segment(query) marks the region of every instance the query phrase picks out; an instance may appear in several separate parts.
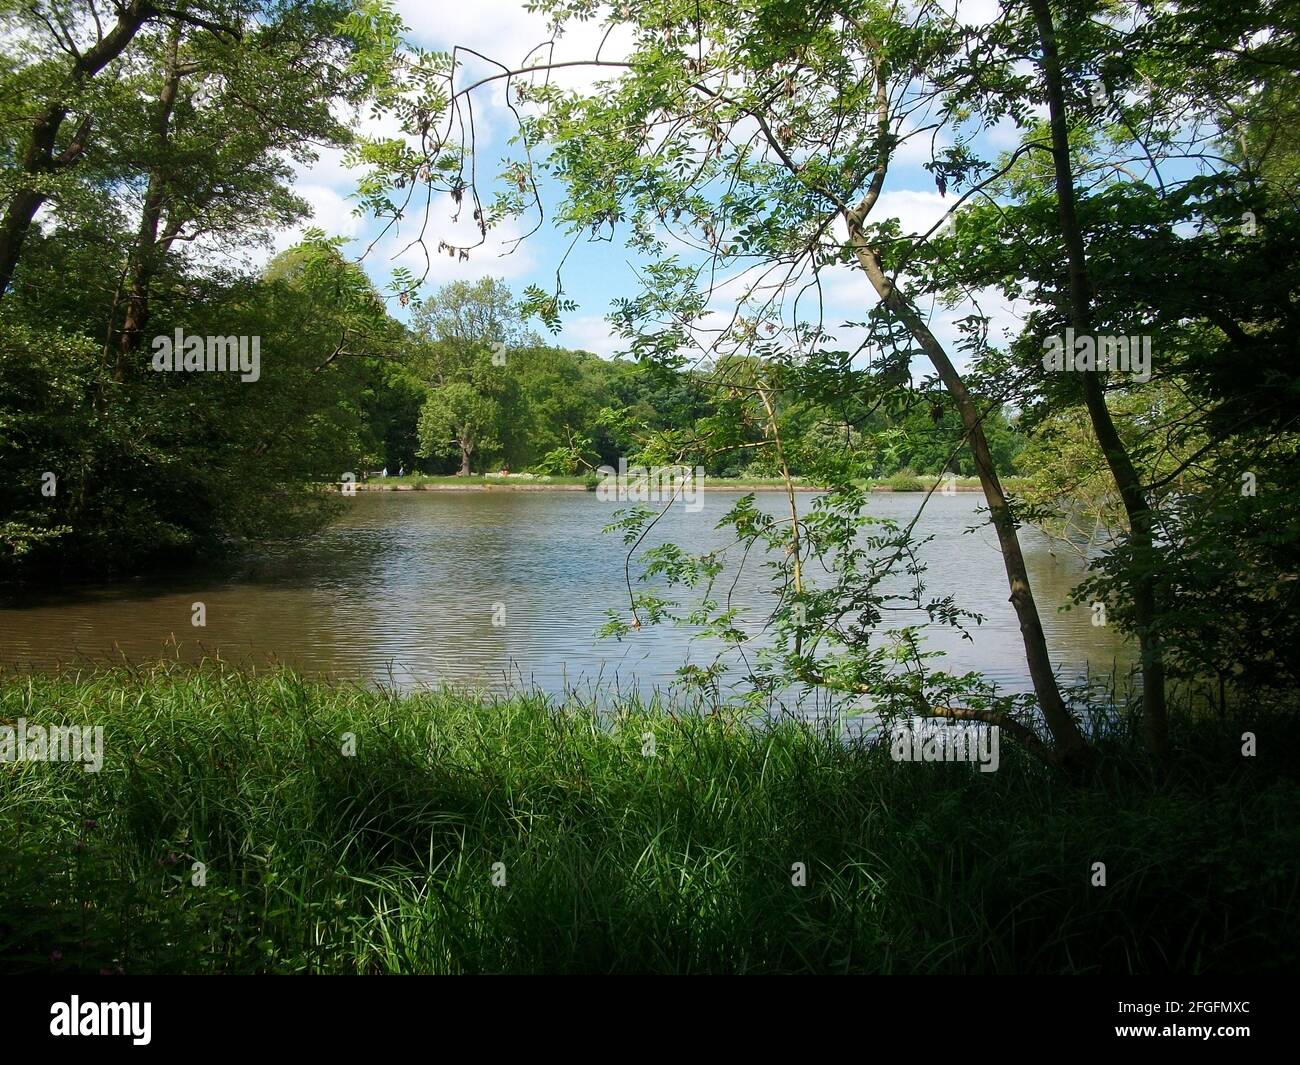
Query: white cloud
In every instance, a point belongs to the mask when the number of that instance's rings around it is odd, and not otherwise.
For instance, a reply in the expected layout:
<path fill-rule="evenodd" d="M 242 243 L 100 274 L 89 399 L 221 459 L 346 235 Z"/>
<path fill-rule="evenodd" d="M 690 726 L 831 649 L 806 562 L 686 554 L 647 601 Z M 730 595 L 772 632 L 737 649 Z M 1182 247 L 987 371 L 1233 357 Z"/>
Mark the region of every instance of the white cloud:
<path fill-rule="evenodd" d="M 468 46 L 494 58 L 517 62 L 528 48 L 547 38 L 545 17 L 526 11 L 521 0 L 477 0 L 473 2 L 432 4 L 425 0 L 396 0 L 395 8 L 409 29 L 408 38 L 427 47 L 443 48 L 452 42 Z"/>
<path fill-rule="evenodd" d="M 324 230 L 327 236 L 340 236 L 352 239 L 352 248 L 356 249 L 356 239 L 361 227 L 361 220 L 352 214 L 353 204 L 337 191 L 323 184 L 303 180 L 294 185 L 294 192 L 307 201 L 311 211 L 310 216 L 294 226 L 272 231 L 264 237 L 255 237 L 232 244 L 210 236 L 202 238 L 187 249 L 191 256 L 210 265 L 239 269 L 261 270 L 277 255 L 299 242 L 306 228 L 315 227 Z"/>
<path fill-rule="evenodd" d="M 988 288 L 974 291 L 971 296 L 952 308 L 935 307 L 928 325 L 956 363 L 963 369 L 967 360 L 958 347 L 958 341 L 964 336 L 960 323 L 963 318 L 977 314 L 988 318 L 987 341 L 991 347 L 1003 347 L 1021 331 L 1024 317 L 1029 312 L 1029 305 L 1022 302 L 1018 304 L 1005 300 L 996 289 Z"/>
<path fill-rule="evenodd" d="M 325 185 L 312 182 L 301 182 L 295 185 L 294 191 L 309 203 L 311 210 L 311 216 L 298 225 L 274 232 L 272 249 L 265 258 L 278 254 L 298 242 L 306 228 L 315 227 L 324 230 L 327 236 L 339 236 L 355 238 L 359 232 L 361 220 L 352 213 L 354 205 L 336 190 Z M 257 257 L 260 266 L 263 257 Z"/>
<path fill-rule="evenodd" d="M 891 164 L 895 166 L 920 166 L 930 161 L 952 145 L 950 133 L 942 127 L 941 117 L 935 101 L 931 100 L 918 110 L 910 110 L 922 101 L 907 98 L 906 105 L 909 109 L 898 123 L 894 133 L 900 138 L 891 155 Z M 899 106 L 905 105 L 900 100 Z"/>
<path fill-rule="evenodd" d="M 924 233 L 942 218 L 955 202 L 955 196 L 942 196 L 936 191 L 901 189 L 883 192 L 871 213 L 870 220 L 879 222 L 889 218 L 897 218 L 904 234 L 917 234 Z"/>
<path fill-rule="evenodd" d="M 512 69 L 542 61 L 558 63 L 588 61 L 599 56 L 602 61 L 619 61 L 630 52 L 632 37 L 627 28 L 617 28 L 606 36 L 607 27 L 599 20 L 569 22 L 552 46 L 545 16 L 525 10 L 523 0 L 478 0 L 456 4 L 431 4 L 424 0 L 398 0 L 396 8 L 409 28 L 408 40 L 447 52 L 458 46 L 461 66 L 456 75 L 458 88 L 502 72 L 501 65 Z M 475 117 L 476 135 L 485 140 L 496 132 L 492 116 L 500 116 L 505 104 L 505 79 L 486 84 L 476 95 Z M 618 75 L 618 69 L 579 64 L 550 72 L 551 82 L 565 88 L 587 90 L 603 79 Z"/>
<path fill-rule="evenodd" d="M 318 158 L 313 163 L 295 165 L 295 185 L 300 186 L 313 184 L 327 186 L 337 191 L 346 193 L 351 191 L 355 184 L 360 171 L 347 168 L 344 163 L 345 150 L 340 148 L 317 149 Z"/>
<path fill-rule="evenodd" d="M 354 205 L 332 188 L 313 183 L 298 186 L 296 191 L 306 199 L 312 208 L 312 224 L 324 230 L 328 235 L 354 237 L 359 231 L 360 219 L 353 214 Z"/>
<path fill-rule="evenodd" d="M 530 274 L 537 267 L 532 241 L 526 240 L 515 247 L 514 243 L 525 231 L 517 220 L 508 220 L 489 230 L 485 244 L 470 249 L 468 260 L 462 261 L 457 253 L 438 252 L 438 241 L 446 241 L 459 247 L 475 244 L 479 238 L 479 232 L 471 217 L 472 210 L 467 204 L 462 208 L 459 222 L 452 222 L 448 213 L 439 217 L 440 199 L 436 197 L 422 238 L 419 223 L 412 221 L 385 236 L 367 256 L 367 270 L 381 287 L 386 284 L 388 272 L 397 267 L 405 267 L 417 278 L 424 277 L 426 291 L 453 280 L 471 280 L 490 275 L 510 282 Z"/>
<path fill-rule="evenodd" d="M 1018 127 L 1014 121 L 1008 118 L 1004 118 L 986 131 L 985 135 L 990 146 L 998 150 L 1007 151 L 1013 150 L 1021 144 L 1025 138 L 1026 132 Z"/>
<path fill-rule="evenodd" d="M 971 26 L 978 26 L 985 25 L 998 19 L 1002 13 L 1002 6 L 999 0 L 957 0 L 954 9 L 954 16 L 957 21 Z"/>
<path fill-rule="evenodd" d="M 603 317 L 593 316 L 582 316 L 565 322 L 561 331 L 556 339 L 557 343 L 567 348 L 588 351 L 605 358 L 611 358 L 620 350 L 626 347 L 627 342 L 615 334 L 608 323 Z"/>
<path fill-rule="evenodd" d="M 455 4 L 431 4 L 426 0 L 398 0 L 396 8 L 410 29 L 410 40 L 447 51 L 454 45 L 478 51 L 489 63 L 466 54 L 467 70 L 488 73 L 500 70 L 493 62 L 516 68 L 537 55 L 551 56 L 549 47 L 536 51 L 551 38 L 544 15 L 525 10 L 523 0 L 478 0 Z M 606 38 L 606 28 L 599 19 L 569 23 L 554 43 L 555 61 L 570 61 L 594 58 L 599 48 L 601 60 L 619 60 L 627 54 L 631 38 L 626 29 L 617 29 Z M 585 87 L 616 72 L 595 67 L 573 67 L 554 74 L 566 85 Z"/>

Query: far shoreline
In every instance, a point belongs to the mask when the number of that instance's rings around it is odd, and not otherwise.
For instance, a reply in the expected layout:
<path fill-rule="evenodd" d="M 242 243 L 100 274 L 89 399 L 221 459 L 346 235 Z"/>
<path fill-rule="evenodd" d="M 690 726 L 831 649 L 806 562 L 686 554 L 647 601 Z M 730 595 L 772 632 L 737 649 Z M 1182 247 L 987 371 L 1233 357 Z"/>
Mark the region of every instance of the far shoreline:
<path fill-rule="evenodd" d="M 595 492 L 581 481 L 519 481 L 494 478 L 486 479 L 480 476 L 461 480 L 452 478 L 414 483 L 388 482 L 383 483 L 367 482 L 344 483 L 335 481 L 334 486 L 342 493 L 345 488 L 357 492 L 401 492 L 424 491 L 454 492 L 497 491 L 535 491 Z M 782 482 L 723 481 L 714 477 L 711 483 L 700 484 L 699 490 L 716 492 L 739 491 L 761 491 L 786 492 L 788 487 Z M 930 486 L 902 489 L 893 487 L 884 482 L 868 486 L 868 490 L 881 493 L 916 494 L 930 491 Z M 826 492 L 826 487 L 795 483 L 791 486 L 796 492 L 807 493 Z M 963 493 L 977 493 L 981 491 L 980 485 L 958 484 L 952 486 L 951 491 Z"/>

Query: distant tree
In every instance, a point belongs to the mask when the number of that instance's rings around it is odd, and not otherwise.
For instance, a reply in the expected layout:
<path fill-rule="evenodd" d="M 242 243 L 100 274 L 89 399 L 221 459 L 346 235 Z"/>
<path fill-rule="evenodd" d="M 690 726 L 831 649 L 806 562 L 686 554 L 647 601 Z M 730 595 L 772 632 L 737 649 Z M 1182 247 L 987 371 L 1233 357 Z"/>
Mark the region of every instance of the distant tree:
<path fill-rule="evenodd" d="M 508 366 L 512 350 L 535 338 L 526 328 L 509 288 L 494 278 L 485 278 L 473 283 L 457 281 L 446 286 L 417 306 L 412 322 L 419 344 L 415 367 L 428 393 L 418 420 L 419 456 L 429 458 L 452 456 L 458 460 L 458 476 L 470 475 L 474 462 L 501 450 L 508 416 L 518 413 L 520 389 Z"/>
<path fill-rule="evenodd" d="M 487 391 L 478 389 L 471 382 L 457 380 L 445 384 L 432 392 L 420 412 L 418 427 L 419 456 L 434 457 L 452 453 L 459 457 L 458 476 L 469 476 L 476 455 L 493 451 L 500 446 L 499 432 L 503 408 L 499 401 Z"/>

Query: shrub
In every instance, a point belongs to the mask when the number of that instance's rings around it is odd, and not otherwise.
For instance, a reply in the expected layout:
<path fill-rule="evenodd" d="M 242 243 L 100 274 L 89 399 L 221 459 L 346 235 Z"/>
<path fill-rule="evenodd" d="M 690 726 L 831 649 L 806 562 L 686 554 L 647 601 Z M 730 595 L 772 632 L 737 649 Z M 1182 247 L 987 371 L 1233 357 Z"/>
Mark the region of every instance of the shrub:
<path fill-rule="evenodd" d="M 897 492 L 914 492 L 923 491 L 925 487 L 919 479 L 914 471 L 909 468 L 904 468 L 889 477 L 886 483 L 891 490 Z"/>

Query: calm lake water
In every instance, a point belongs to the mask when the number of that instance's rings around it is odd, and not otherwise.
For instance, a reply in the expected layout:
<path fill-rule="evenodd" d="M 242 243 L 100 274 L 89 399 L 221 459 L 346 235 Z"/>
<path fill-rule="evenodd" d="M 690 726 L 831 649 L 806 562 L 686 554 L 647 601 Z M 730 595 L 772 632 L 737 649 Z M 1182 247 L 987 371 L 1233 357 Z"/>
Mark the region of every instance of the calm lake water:
<path fill-rule="evenodd" d="M 710 663 L 713 647 L 673 627 L 646 628 L 620 642 L 595 636 L 611 608 L 627 614 L 623 538 L 601 532 L 619 506 L 583 492 L 438 492 L 360 493 L 340 520 L 308 544 L 263 553 L 235 572 L 85 587 L 0 601 L 0 664 L 25 670 L 89 661 L 221 658 L 252 664 L 285 663 L 316 674 L 409 687 L 446 682 L 495 690 L 526 684 L 557 694 L 570 688 L 666 689 L 683 663 Z M 937 629 L 930 645 L 949 653 L 941 667 L 957 672 L 980 670 L 1009 690 L 1029 690 L 1021 643 L 994 534 L 977 512 L 982 495 L 931 496 L 916 533 L 934 537 L 922 552 L 930 594 L 955 593 L 960 606 L 986 615 L 969 642 Z M 1080 560 L 1027 528 L 1021 536 L 1054 661 L 1064 680 L 1131 662 L 1131 651 L 1108 630 L 1092 627 L 1087 610 L 1058 611 L 1082 573 Z M 702 512 L 672 508 L 646 542 L 674 541 L 692 552 L 731 542 L 727 532 L 714 527 L 741 493 L 706 492 Z M 751 612 L 750 631 L 756 631 L 772 601 L 753 555 L 732 600 Z M 907 522 L 923 496 L 877 493 L 869 500 L 871 513 Z M 782 494 L 758 493 L 759 507 L 775 514 L 786 508 Z M 193 603 L 206 605 L 206 627 L 191 626 Z"/>

